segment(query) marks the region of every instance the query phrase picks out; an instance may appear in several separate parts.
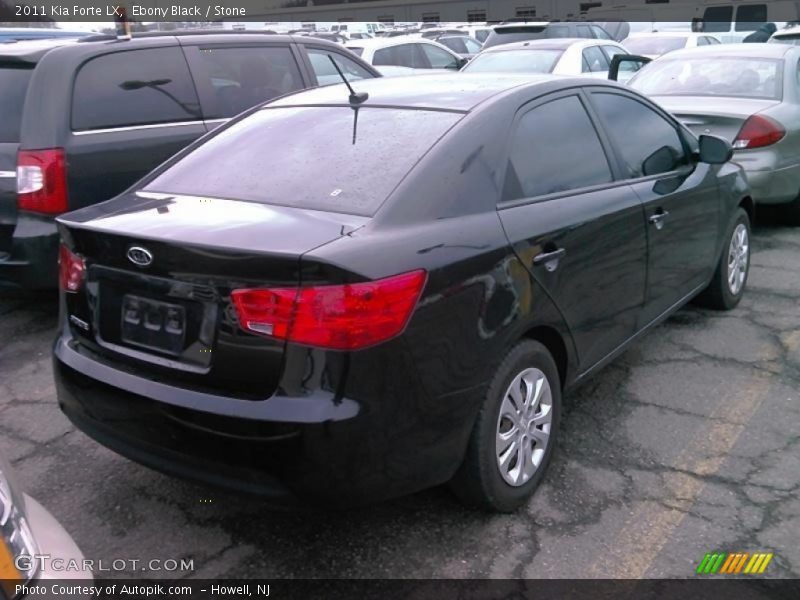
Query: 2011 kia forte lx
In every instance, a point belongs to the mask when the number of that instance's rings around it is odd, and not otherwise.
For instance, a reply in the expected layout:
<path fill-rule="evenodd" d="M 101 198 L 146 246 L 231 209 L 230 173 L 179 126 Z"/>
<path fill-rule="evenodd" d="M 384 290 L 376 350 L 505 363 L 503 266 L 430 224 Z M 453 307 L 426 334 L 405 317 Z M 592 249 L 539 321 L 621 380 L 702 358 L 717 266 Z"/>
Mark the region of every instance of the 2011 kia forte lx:
<path fill-rule="evenodd" d="M 341 85 L 291 95 L 250 111 L 186 149 L 121 196 L 61 217 L 61 318 L 54 359 L 59 401 L 65 413 L 84 432 L 123 455 L 164 472 L 265 495 L 276 501 L 292 498 L 342 505 L 372 502 L 448 482 L 465 502 L 492 510 L 510 511 L 520 506 L 539 484 L 553 451 L 564 390 L 585 379 L 652 326 L 697 295 L 710 306 L 727 310 L 739 303 L 748 277 L 751 201 L 741 169 L 728 161 L 732 150 L 725 140 L 695 136 L 645 97 L 612 83 L 556 77 L 457 75 L 357 82 L 354 94 Z"/>

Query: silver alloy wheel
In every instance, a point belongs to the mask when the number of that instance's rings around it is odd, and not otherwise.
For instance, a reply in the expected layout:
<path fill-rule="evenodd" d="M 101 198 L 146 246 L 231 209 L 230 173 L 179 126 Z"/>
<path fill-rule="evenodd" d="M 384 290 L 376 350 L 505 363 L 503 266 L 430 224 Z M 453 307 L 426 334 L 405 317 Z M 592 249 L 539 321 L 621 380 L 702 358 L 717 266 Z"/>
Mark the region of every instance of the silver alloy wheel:
<path fill-rule="evenodd" d="M 730 242 L 728 258 L 728 283 L 730 292 L 735 296 L 739 294 L 745 282 L 749 260 L 749 240 L 746 225 L 739 223 L 735 229 Z"/>
<path fill-rule="evenodd" d="M 542 462 L 550 440 L 553 407 L 551 387 L 546 376 L 540 369 L 528 368 L 518 374 L 512 381 L 505 393 L 499 412 L 496 431 L 496 450 L 497 464 L 501 475 L 505 482 L 514 487 L 522 486 L 530 480 Z"/>

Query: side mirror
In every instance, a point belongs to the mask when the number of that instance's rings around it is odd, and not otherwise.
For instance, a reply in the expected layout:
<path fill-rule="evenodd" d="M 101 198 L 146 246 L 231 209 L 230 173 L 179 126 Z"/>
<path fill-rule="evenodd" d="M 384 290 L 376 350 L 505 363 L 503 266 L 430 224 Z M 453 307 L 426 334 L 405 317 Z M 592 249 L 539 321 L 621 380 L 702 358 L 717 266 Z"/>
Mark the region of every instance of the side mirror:
<path fill-rule="evenodd" d="M 632 66 L 623 70 L 633 72 L 638 71 L 643 66 L 652 61 L 652 59 L 643 56 L 618 54 L 612 58 L 608 75 L 609 80 L 618 81 L 621 67 L 624 63 L 632 63 Z"/>
<path fill-rule="evenodd" d="M 711 135 L 701 135 L 699 138 L 699 160 L 704 163 L 711 164 L 722 164 L 731 160 L 733 156 L 733 149 L 731 145 L 727 140 Z"/>

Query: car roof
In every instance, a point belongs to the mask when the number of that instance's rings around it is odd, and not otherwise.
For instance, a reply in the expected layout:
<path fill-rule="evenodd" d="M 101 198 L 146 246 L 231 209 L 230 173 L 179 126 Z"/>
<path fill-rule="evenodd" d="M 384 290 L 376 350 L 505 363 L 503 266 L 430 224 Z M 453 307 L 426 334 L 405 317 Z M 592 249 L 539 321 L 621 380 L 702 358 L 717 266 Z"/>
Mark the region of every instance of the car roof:
<path fill-rule="evenodd" d="M 751 43 L 749 44 L 722 44 L 685 49 L 675 50 L 659 58 L 658 60 L 674 60 L 683 58 L 700 57 L 704 56 L 713 57 L 769 58 L 780 59 L 790 52 L 797 51 L 799 47 L 783 44 Z"/>
<path fill-rule="evenodd" d="M 7 41 L 0 43 L 0 60 L 8 62 L 36 62 L 46 53 L 51 50 L 58 47 L 77 43 L 80 38 L 63 38 L 47 38 Z"/>
<path fill-rule="evenodd" d="M 482 51 L 482 53 L 490 53 L 501 52 L 511 50 L 565 50 L 573 46 L 614 45 L 620 45 L 612 40 L 577 38 L 554 38 L 552 39 L 544 39 L 516 42 L 495 46 Z"/>
<path fill-rule="evenodd" d="M 687 37 L 685 38 L 707 36 L 713 37 L 713 33 L 703 33 L 684 31 L 674 31 L 643 32 L 631 33 L 627 39 L 634 38 L 670 37 Z"/>
<path fill-rule="evenodd" d="M 601 83 L 605 82 L 546 74 L 480 74 L 454 73 L 450 74 L 428 74 L 409 77 L 389 77 L 355 81 L 351 83 L 357 93 L 367 92 L 370 98 L 360 106 L 393 106 L 408 108 L 469 112 L 489 99 L 515 89 L 529 88 L 555 82 Z M 286 106 L 333 105 L 348 106 L 349 92 L 343 84 L 326 86 L 298 92 L 268 103 L 269 107 Z"/>
<path fill-rule="evenodd" d="M 417 36 L 395 36 L 388 38 L 375 38 L 356 40 L 347 43 L 345 47 L 357 47 L 367 49 L 377 49 L 409 43 L 430 43 L 437 44 L 434 40 Z"/>

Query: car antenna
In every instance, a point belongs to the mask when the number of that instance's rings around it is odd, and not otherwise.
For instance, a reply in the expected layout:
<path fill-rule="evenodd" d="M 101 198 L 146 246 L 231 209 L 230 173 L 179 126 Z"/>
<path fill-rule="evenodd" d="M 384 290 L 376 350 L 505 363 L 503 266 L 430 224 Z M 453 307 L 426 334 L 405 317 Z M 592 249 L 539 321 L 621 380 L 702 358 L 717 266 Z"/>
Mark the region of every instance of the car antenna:
<path fill-rule="evenodd" d="M 339 66 L 334 59 L 329 53 L 328 57 L 350 92 L 349 100 L 350 104 L 357 105 L 361 104 L 367 100 L 369 96 L 367 92 L 356 93 L 351 85 L 344 75 Z"/>

